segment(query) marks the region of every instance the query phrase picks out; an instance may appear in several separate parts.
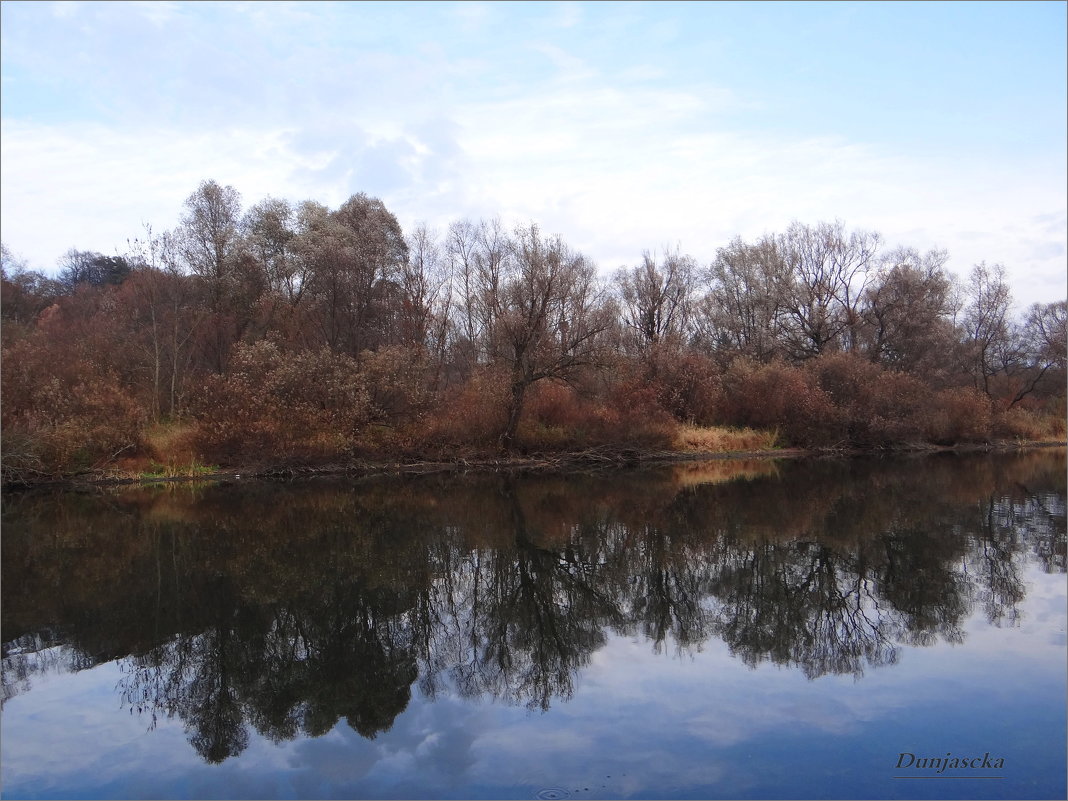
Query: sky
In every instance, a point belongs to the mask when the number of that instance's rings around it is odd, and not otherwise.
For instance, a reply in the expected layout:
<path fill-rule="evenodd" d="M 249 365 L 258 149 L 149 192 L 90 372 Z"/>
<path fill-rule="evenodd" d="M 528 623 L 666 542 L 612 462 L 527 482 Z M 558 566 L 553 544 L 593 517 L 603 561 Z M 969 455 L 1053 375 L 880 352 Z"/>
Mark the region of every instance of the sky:
<path fill-rule="evenodd" d="M 338 206 L 358 191 L 381 199 L 408 232 L 420 222 L 442 231 L 454 220 L 500 217 L 507 225 L 535 222 L 594 260 L 605 273 L 640 261 L 643 252 L 678 249 L 705 265 L 733 238 L 753 239 L 801 223 L 841 220 L 847 228 L 880 231 L 888 246 L 946 249 L 949 270 L 962 277 L 979 261 L 1004 264 L 1019 308 L 1068 296 L 1067 2 L 1017 2 L 643 3 L 3 2 L 0 6 L 0 237 L 33 268 L 52 272 L 68 248 L 123 254 L 130 239 L 176 226 L 185 199 L 207 178 L 240 191 L 245 209 L 268 196 Z"/>

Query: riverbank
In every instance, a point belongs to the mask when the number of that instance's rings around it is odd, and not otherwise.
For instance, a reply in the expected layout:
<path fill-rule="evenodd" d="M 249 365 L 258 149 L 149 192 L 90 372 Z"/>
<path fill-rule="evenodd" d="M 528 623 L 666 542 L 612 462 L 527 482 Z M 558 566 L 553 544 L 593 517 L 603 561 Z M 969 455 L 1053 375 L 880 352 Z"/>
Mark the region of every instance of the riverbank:
<path fill-rule="evenodd" d="M 564 470 L 594 470 L 641 466 L 652 466 L 704 461 L 758 459 L 846 458 L 914 454 L 1008 452 L 1047 448 L 1068 448 L 1068 441 L 1035 441 L 1001 440 L 984 443 L 967 443 L 943 446 L 924 443 L 909 443 L 883 449 L 837 448 L 765 448 L 721 451 L 697 450 L 650 450 L 623 448 L 594 448 L 579 452 L 531 454 L 490 458 L 457 457 L 452 459 L 356 460 L 346 464 L 290 465 L 251 463 L 221 467 L 194 465 L 187 469 L 178 467 L 155 473 L 114 469 L 75 476 L 51 477 L 4 482 L 3 490 L 45 488 L 64 489 L 202 481 L 210 482 L 246 479 L 291 479 L 320 476 L 365 476 L 451 472 L 505 471 L 534 472 Z"/>

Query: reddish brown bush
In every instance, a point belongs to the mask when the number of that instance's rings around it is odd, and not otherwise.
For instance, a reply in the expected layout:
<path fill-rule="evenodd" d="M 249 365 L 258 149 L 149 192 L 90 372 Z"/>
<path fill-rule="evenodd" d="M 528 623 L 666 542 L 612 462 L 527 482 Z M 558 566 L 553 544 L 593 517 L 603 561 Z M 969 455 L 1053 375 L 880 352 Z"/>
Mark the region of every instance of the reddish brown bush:
<path fill-rule="evenodd" d="M 327 351 L 285 352 L 272 342 L 262 341 L 251 345 L 241 344 L 234 347 L 227 374 L 206 378 L 196 406 L 198 425 L 197 445 L 205 455 L 224 464 L 240 457 L 259 459 L 268 458 L 273 462 L 298 462 L 308 459 L 335 458 L 349 454 L 371 417 L 370 394 L 353 358 Z"/>
<path fill-rule="evenodd" d="M 712 360 L 704 355 L 691 350 L 678 351 L 658 349 L 651 354 L 646 364 L 645 380 L 654 392 L 658 406 L 667 411 L 678 421 L 698 425 L 709 425 L 715 422 L 721 391 L 718 368 Z"/>
<path fill-rule="evenodd" d="M 723 377 L 719 416 L 719 423 L 762 429 L 777 429 L 787 443 L 804 447 L 833 445 L 843 441 L 845 432 L 830 396 L 819 387 L 811 374 L 781 362 L 760 365 L 748 359 L 738 359 L 732 363 Z"/>
<path fill-rule="evenodd" d="M 364 385 L 369 395 L 370 412 L 374 421 L 382 425 L 396 426 L 416 420 L 430 407 L 433 399 L 432 386 L 432 369 L 425 349 L 419 347 L 389 346 L 375 352 L 366 352 L 362 355 L 361 370 Z"/>
<path fill-rule="evenodd" d="M 811 360 L 796 368 L 778 362 L 761 366 L 740 359 L 731 365 L 723 379 L 722 423 L 768 429 L 777 427 L 787 442 L 801 446 L 847 445 L 857 447 L 885 447 L 923 441 L 944 444 L 987 441 L 992 436 L 992 405 L 984 395 L 968 387 L 934 392 L 916 377 L 885 370 L 851 354 L 830 354 Z"/>
<path fill-rule="evenodd" d="M 920 441 L 924 438 L 923 411 L 930 402 L 930 392 L 921 381 L 905 374 L 887 370 L 852 353 L 826 354 L 805 364 L 803 369 L 812 376 L 834 405 L 845 437 L 851 445 L 863 447 L 887 447 L 899 443 Z"/>
<path fill-rule="evenodd" d="M 527 451 L 547 452 L 599 448 L 668 448 L 672 443 L 676 425 L 671 415 L 660 406 L 655 388 L 626 385 L 616 387 L 607 400 L 580 396 L 573 388 L 560 382 L 542 381 L 531 388 L 519 428 L 519 443 Z"/>
<path fill-rule="evenodd" d="M 954 444 L 964 442 L 981 442 L 988 441 L 992 434 L 992 410 L 990 400 L 982 393 L 970 387 L 964 387 L 944 390 L 934 393 L 930 407 L 924 418 L 924 427 L 927 438 L 937 444 Z"/>
<path fill-rule="evenodd" d="M 870 403 L 859 409 L 858 434 L 863 431 L 864 441 L 857 437 L 858 444 L 866 444 L 879 447 L 922 442 L 926 435 L 924 427 L 925 411 L 931 402 L 932 391 L 915 377 L 897 371 L 884 371 L 875 379 L 873 392 Z"/>
<path fill-rule="evenodd" d="M 435 411 L 426 414 L 417 434 L 415 446 L 425 452 L 437 456 L 447 456 L 462 453 L 482 455 L 495 452 L 507 419 L 508 387 L 507 375 L 503 371 L 484 368 L 475 371 L 466 382 L 445 392 Z"/>
<path fill-rule="evenodd" d="M 519 442 L 527 448 L 537 450 L 560 450 L 577 447 L 588 447 L 592 426 L 596 426 L 596 411 L 588 404 L 583 403 L 572 388 L 560 382 L 542 381 L 533 385 L 528 392 L 519 429 Z"/>
<path fill-rule="evenodd" d="M 624 446 L 630 445 L 643 448 L 671 448 L 677 431 L 677 422 L 660 404 L 657 393 L 650 387 L 621 387 L 612 397 L 607 405 L 608 414 L 603 418 L 600 436 L 602 443 Z"/>
<path fill-rule="evenodd" d="M 1019 406 L 1002 411 L 993 416 L 992 427 L 994 437 L 1026 441 L 1063 441 L 1065 436 L 1066 422 L 1063 415 Z"/>
<path fill-rule="evenodd" d="M 145 414 L 124 389 L 113 372 L 95 362 L 82 350 L 53 342 L 38 332 L 4 350 L 2 362 L 4 480 L 18 479 L 36 474 L 57 475 L 104 467 L 120 454 L 138 448 Z"/>

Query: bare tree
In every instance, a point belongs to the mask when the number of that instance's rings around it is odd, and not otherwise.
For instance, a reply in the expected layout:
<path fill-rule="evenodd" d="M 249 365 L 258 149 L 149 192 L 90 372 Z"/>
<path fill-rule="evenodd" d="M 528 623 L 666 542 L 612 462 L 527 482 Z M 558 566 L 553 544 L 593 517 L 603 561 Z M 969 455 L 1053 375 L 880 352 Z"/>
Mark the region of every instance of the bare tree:
<path fill-rule="evenodd" d="M 456 296 L 456 301 L 452 306 L 456 319 L 456 337 L 460 350 L 464 351 L 465 361 L 472 365 L 475 360 L 474 350 L 482 332 L 477 305 L 476 254 L 478 234 L 477 226 L 469 220 L 458 220 L 451 224 L 446 235 L 444 250 L 447 268 L 452 281 L 451 285 Z"/>
<path fill-rule="evenodd" d="M 69 249 L 60 260 L 61 270 L 59 280 L 69 291 L 74 291 L 80 284 L 98 287 L 121 284 L 129 274 L 131 267 L 123 256 L 108 256 L 95 252 Z"/>
<path fill-rule="evenodd" d="M 212 293 L 215 298 L 221 293 L 221 285 L 234 265 L 240 241 L 239 225 L 241 214 L 240 194 L 231 186 L 222 187 L 212 179 L 201 183 L 196 191 L 187 198 L 180 228 L 180 246 L 185 260 L 192 272 L 205 278 L 213 287 Z"/>
<path fill-rule="evenodd" d="M 436 233 L 422 223 L 417 225 L 408 238 L 408 259 L 402 271 L 403 305 L 400 333 L 403 345 L 424 347 L 433 354 L 439 371 L 445 360 L 452 300 L 451 276 L 447 266 L 445 254 Z"/>
<path fill-rule="evenodd" d="M 599 286 L 594 265 L 564 244 L 559 237 L 544 237 L 535 224 L 515 230 L 506 257 L 497 264 L 483 264 L 478 273 L 479 291 L 485 299 L 492 322 L 488 344 L 491 357 L 509 368 L 510 384 L 508 418 L 499 442 L 504 450 L 512 450 L 527 391 L 535 382 L 548 378 L 570 380 L 577 370 L 596 363 L 602 355 L 601 340 L 612 319 L 603 288 Z"/>
<path fill-rule="evenodd" d="M 994 393 L 992 382 L 995 377 L 1011 368 L 1017 357 L 1014 351 L 1010 330 L 1011 292 L 1005 277 L 1004 265 L 998 264 L 989 267 L 983 262 L 973 268 L 966 287 L 967 302 L 964 307 L 961 321 L 965 351 L 964 369 L 971 377 L 975 387 L 992 398 Z"/>
<path fill-rule="evenodd" d="M 614 276 L 615 289 L 621 302 L 622 322 L 631 335 L 639 354 L 670 339 L 680 344 L 688 330 L 695 268 L 694 260 L 690 257 L 680 254 L 677 248 L 674 252 L 668 250 L 658 263 L 655 253 L 644 252 L 641 265 L 619 269 Z"/>
<path fill-rule="evenodd" d="M 270 290 L 282 296 L 291 306 L 295 306 L 300 300 L 305 288 L 307 274 L 295 250 L 298 234 L 294 209 L 287 201 L 268 197 L 249 209 L 242 220 L 242 227 L 248 248 L 254 256 L 263 271 L 263 277 Z"/>
<path fill-rule="evenodd" d="M 358 358 L 362 350 L 376 348 L 390 339 L 387 327 L 401 297 L 397 289 L 401 283 L 403 270 L 408 260 L 408 249 L 400 226 L 395 217 L 380 200 L 360 193 L 349 198 L 332 216 L 342 227 L 346 235 L 343 271 L 348 347 L 352 355 Z"/>
<path fill-rule="evenodd" d="M 393 328 L 404 301 L 404 274 L 408 260 L 408 249 L 400 225 L 380 200 L 361 193 L 353 196 L 334 212 L 315 202 L 305 202 L 298 210 L 299 240 L 296 245 L 302 259 L 306 260 L 308 291 L 312 296 L 318 328 L 325 345 L 359 359 L 363 350 L 373 350 L 396 341 Z"/>
<path fill-rule="evenodd" d="M 1022 362 L 1009 403 L 1010 408 L 1045 385 L 1054 384 L 1063 390 L 1065 383 L 1066 355 L 1068 332 L 1068 302 L 1062 300 L 1052 304 L 1032 304 L 1022 325 L 1016 328 L 1017 350 Z"/>
<path fill-rule="evenodd" d="M 190 280 L 181 270 L 182 257 L 174 234 L 153 235 L 151 227 L 146 226 L 145 238 L 131 240 L 127 258 L 134 268 L 129 280 L 122 287 L 122 296 L 130 316 L 131 336 L 145 361 L 145 369 L 152 387 L 149 414 L 152 421 L 158 421 L 165 411 L 171 419 L 180 413 L 182 392 L 191 359 L 190 345 L 200 331 L 209 312 L 198 301 L 197 293 Z"/>
<path fill-rule="evenodd" d="M 856 350 L 860 318 L 859 305 L 882 239 L 876 232 L 856 231 L 847 233 L 842 222 L 820 223 L 813 227 L 795 223 L 779 238 L 780 251 L 791 273 L 791 281 L 781 300 L 785 313 L 784 344 L 790 356 L 800 360 L 816 356 L 829 350 Z"/>
<path fill-rule="evenodd" d="M 335 351 L 342 350 L 347 304 L 346 251 L 348 236 L 342 226 L 332 218 L 329 208 L 309 199 L 297 207 L 297 238 L 294 243 L 298 260 L 304 265 L 307 272 L 304 295 L 312 308 L 309 328 L 315 333 L 307 333 L 310 339 Z"/>
<path fill-rule="evenodd" d="M 953 282 L 943 269 L 949 255 L 943 250 L 932 250 L 922 255 L 910 248 L 902 248 L 886 254 L 864 295 L 862 313 L 862 345 L 871 361 L 885 366 L 930 378 L 946 367 L 946 355 L 952 351 L 956 339 L 952 320 L 956 311 Z"/>
<path fill-rule="evenodd" d="M 1033 304 L 1028 313 L 1025 323 L 1025 329 L 1028 341 L 1038 363 L 1047 363 L 1052 367 L 1065 368 L 1068 348 L 1066 328 L 1066 317 L 1068 317 L 1068 302 L 1062 300 L 1054 303 L 1044 304 Z"/>
<path fill-rule="evenodd" d="M 503 270 L 510 251 L 510 240 L 498 218 L 477 223 L 466 220 L 457 221 L 450 226 L 445 247 L 446 258 L 455 296 L 452 306 L 455 322 L 454 326 L 455 334 L 454 348 L 461 364 L 462 373 L 467 374 L 475 365 L 486 362 L 490 359 L 489 338 L 495 323 L 498 308 L 495 300 L 500 292 Z"/>
<path fill-rule="evenodd" d="M 709 291 L 697 302 L 696 323 L 698 339 L 713 351 L 729 356 L 740 354 L 765 362 L 780 350 L 782 320 L 785 312 L 783 299 L 790 286 L 790 275 L 776 238 L 767 235 L 751 245 L 736 237 L 728 246 L 718 250 L 715 259 L 705 275 Z"/>
<path fill-rule="evenodd" d="M 0 243 L 0 317 L 3 321 L 0 331 L 5 345 L 30 327 L 40 313 L 50 306 L 62 295 L 64 287 L 61 283 L 27 267 L 26 260 L 12 252 L 6 245 Z"/>
<path fill-rule="evenodd" d="M 172 235 L 173 253 L 181 267 L 195 275 L 204 289 L 206 305 L 210 315 L 199 338 L 200 358 L 207 367 L 217 373 L 224 372 L 232 344 L 238 340 L 251 318 L 251 302 L 248 295 L 259 295 L 258 276 L 250 276 L 250 266 L 244 256 L 244 245 L 240 230 L 241 212 L 240 194 L 231 186 L 224 187 L 212 180 L 203 181 L 185 201 L 185 210 L 180 225 Z"/>

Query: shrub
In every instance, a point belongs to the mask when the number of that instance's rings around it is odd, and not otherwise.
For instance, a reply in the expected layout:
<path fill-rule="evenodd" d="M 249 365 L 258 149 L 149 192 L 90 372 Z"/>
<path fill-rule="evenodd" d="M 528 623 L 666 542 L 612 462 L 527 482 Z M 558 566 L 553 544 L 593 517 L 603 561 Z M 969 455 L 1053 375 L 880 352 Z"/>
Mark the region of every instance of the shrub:
<path fill-rule="evenodd" d="M 608 414 L 603 418 L 600 438 L 605 444 L 632 445 L 645 448 L 672 448 L 678 423 L 660 404 L 657 393 L 651 388 L 631 386 L 623 386 L 611 395 L 607 406 Z"/>
<path fill-rule="evenodd" d="M 686 425 L 680 425 L 677 430 L 674 442 L 676 449 L 684 451 L 701 452 L 761 451 L 775 448 L 778 435 L 776 430 L 756 430 L 748 428 L 718 427 L 701 427 Z"/>
<path fill-rule="evenodd" d="M 429 408 L 433 399 L 431 367 L 425 349 L 418 347 L 390 346 L 374 352 L 365 352 L 361 358 L 361 373 L 364 387 L 368 393 L 369 411 L 373 420 L 384 425 L 399 425 L 414 421 Z"/>
<path fill-rule="evenodd" d="M 206 378 L 195 409 L 198 423 L 197 447 L 208 456 L 226 463 L 237 457 L 256 458 L 270 457 L 272 461 L 290 462 L 343 456 L 350 453 L 371 416 L 370 394 L 353 358 L 326 350 L 285 353 L 274 342 L 262 341 L 252 344 L 239 344 L 232 350 L 228 374 Z"/>
<path fill-rule="evenodd" d="M 152 463 L 159 464 L 176 471 L 184 467 L 194 465 L 201 460 L 196 447 L 197 427 L 186 421 L 170 421 L 149 426 L 143 431 L 144 455 Z"/>
<path fill-rule="evenodd" d="M 723 376 L 718 417 L 721 424 L 762 429 L 777 429 L 789 444 L 804 447 L 832 445 L 844 440 L 845 432 L 830 396 L 819 387 L 811 375 L 802 370 L 778 361 L 762 365 L 742 357 L 734 361 Z"/>
<path fill-rule="evenodd" d="M 992 412 L 990 400 L 982 393 L 970 387 L 962 387 L 942 390 L 934 393 L 929 411 L 925 416 L 924 427 L 926 436 L 931 442 L 947 445 L 965 442 L 981 442 L 990 440 L 992 432 Z"/>
<path fill-rule="evenodd" d="M 574 389 L 560 382 L 550 381 L 541 381 L 529 388 L 517 436 L 522 448 L 538 451 L 553 451 L 589 447 L 592 433 L 590 429 L 596 425 L 596 412 L 580 401 Z"/>
<path fill-rule="evenodd" d="M 455 454 L 459 452 L 483 454 L 495 452 L 500 435 L 506 425 L 508 394 L 507 375 L 499 369 L 482 368 L 474 371 L 467 381 L 446 391 L 443 395 L 435 411 L 426 414 L 417 432 L 416 446 L 427 453 L 436 455 Z"/>
<path fill-rule="evenodd" d="M 597 448 L 627 449 L 632 448 L 671 448 L 676 425 L 671 415 L 660 406 L 655 388 L 626 384 L 616 387 L 607 400 L 580 396 L 573 388 L 560 382 L 541 381 L 530 388 L 519 427 L 518 438 L 521 447 L 528 451 L 555 451 Z"/>
<path fill-rule="evenodd" d="M 646 369 L 646 381 L 655 393 L 657 405 L 671 414 L 676 420 L 697 425 L 710 425 L 715 421 L 721 392 L 718 368 L 712 360 L 704 355 L 691 350 L 681 351 L 657 349 L 650 354 Z"/>
<path fill-rule="evenodd" d="M 920 380 L 900 372 L 886 370 L 856 354 L 836 353 L 823 355 L 805 364 L 804 369 L 810 373 L 835 406 L 845 436 L 851 445 L 863 447 L 886 447 L 904 442 L 921 440 L 924 436 L 923 411 L 930 401 L 930 392 Z"/>
<path fill-rule="evenodd" d="M 54 476 L 101 468 L 122 453 L 139 447 L 145 413 L 120 384 L 113 372 L 101 366 L 79 350 L 59 345 L 39 335 L 33 335 L 17 342 L 3 353 L 2 371 L 4 459 L 3 464 L 4 480 L 17 480 L 36 473 Z"/>
<path fill-rule="evenodd" d="M 994 415 L 992 426 L 994 437 L 1030 441 L 1044 441 L 1063 440 L 1065 436 L 1065 420 L 1062 415 L 1046 413 L 1017 406 Z"/>

